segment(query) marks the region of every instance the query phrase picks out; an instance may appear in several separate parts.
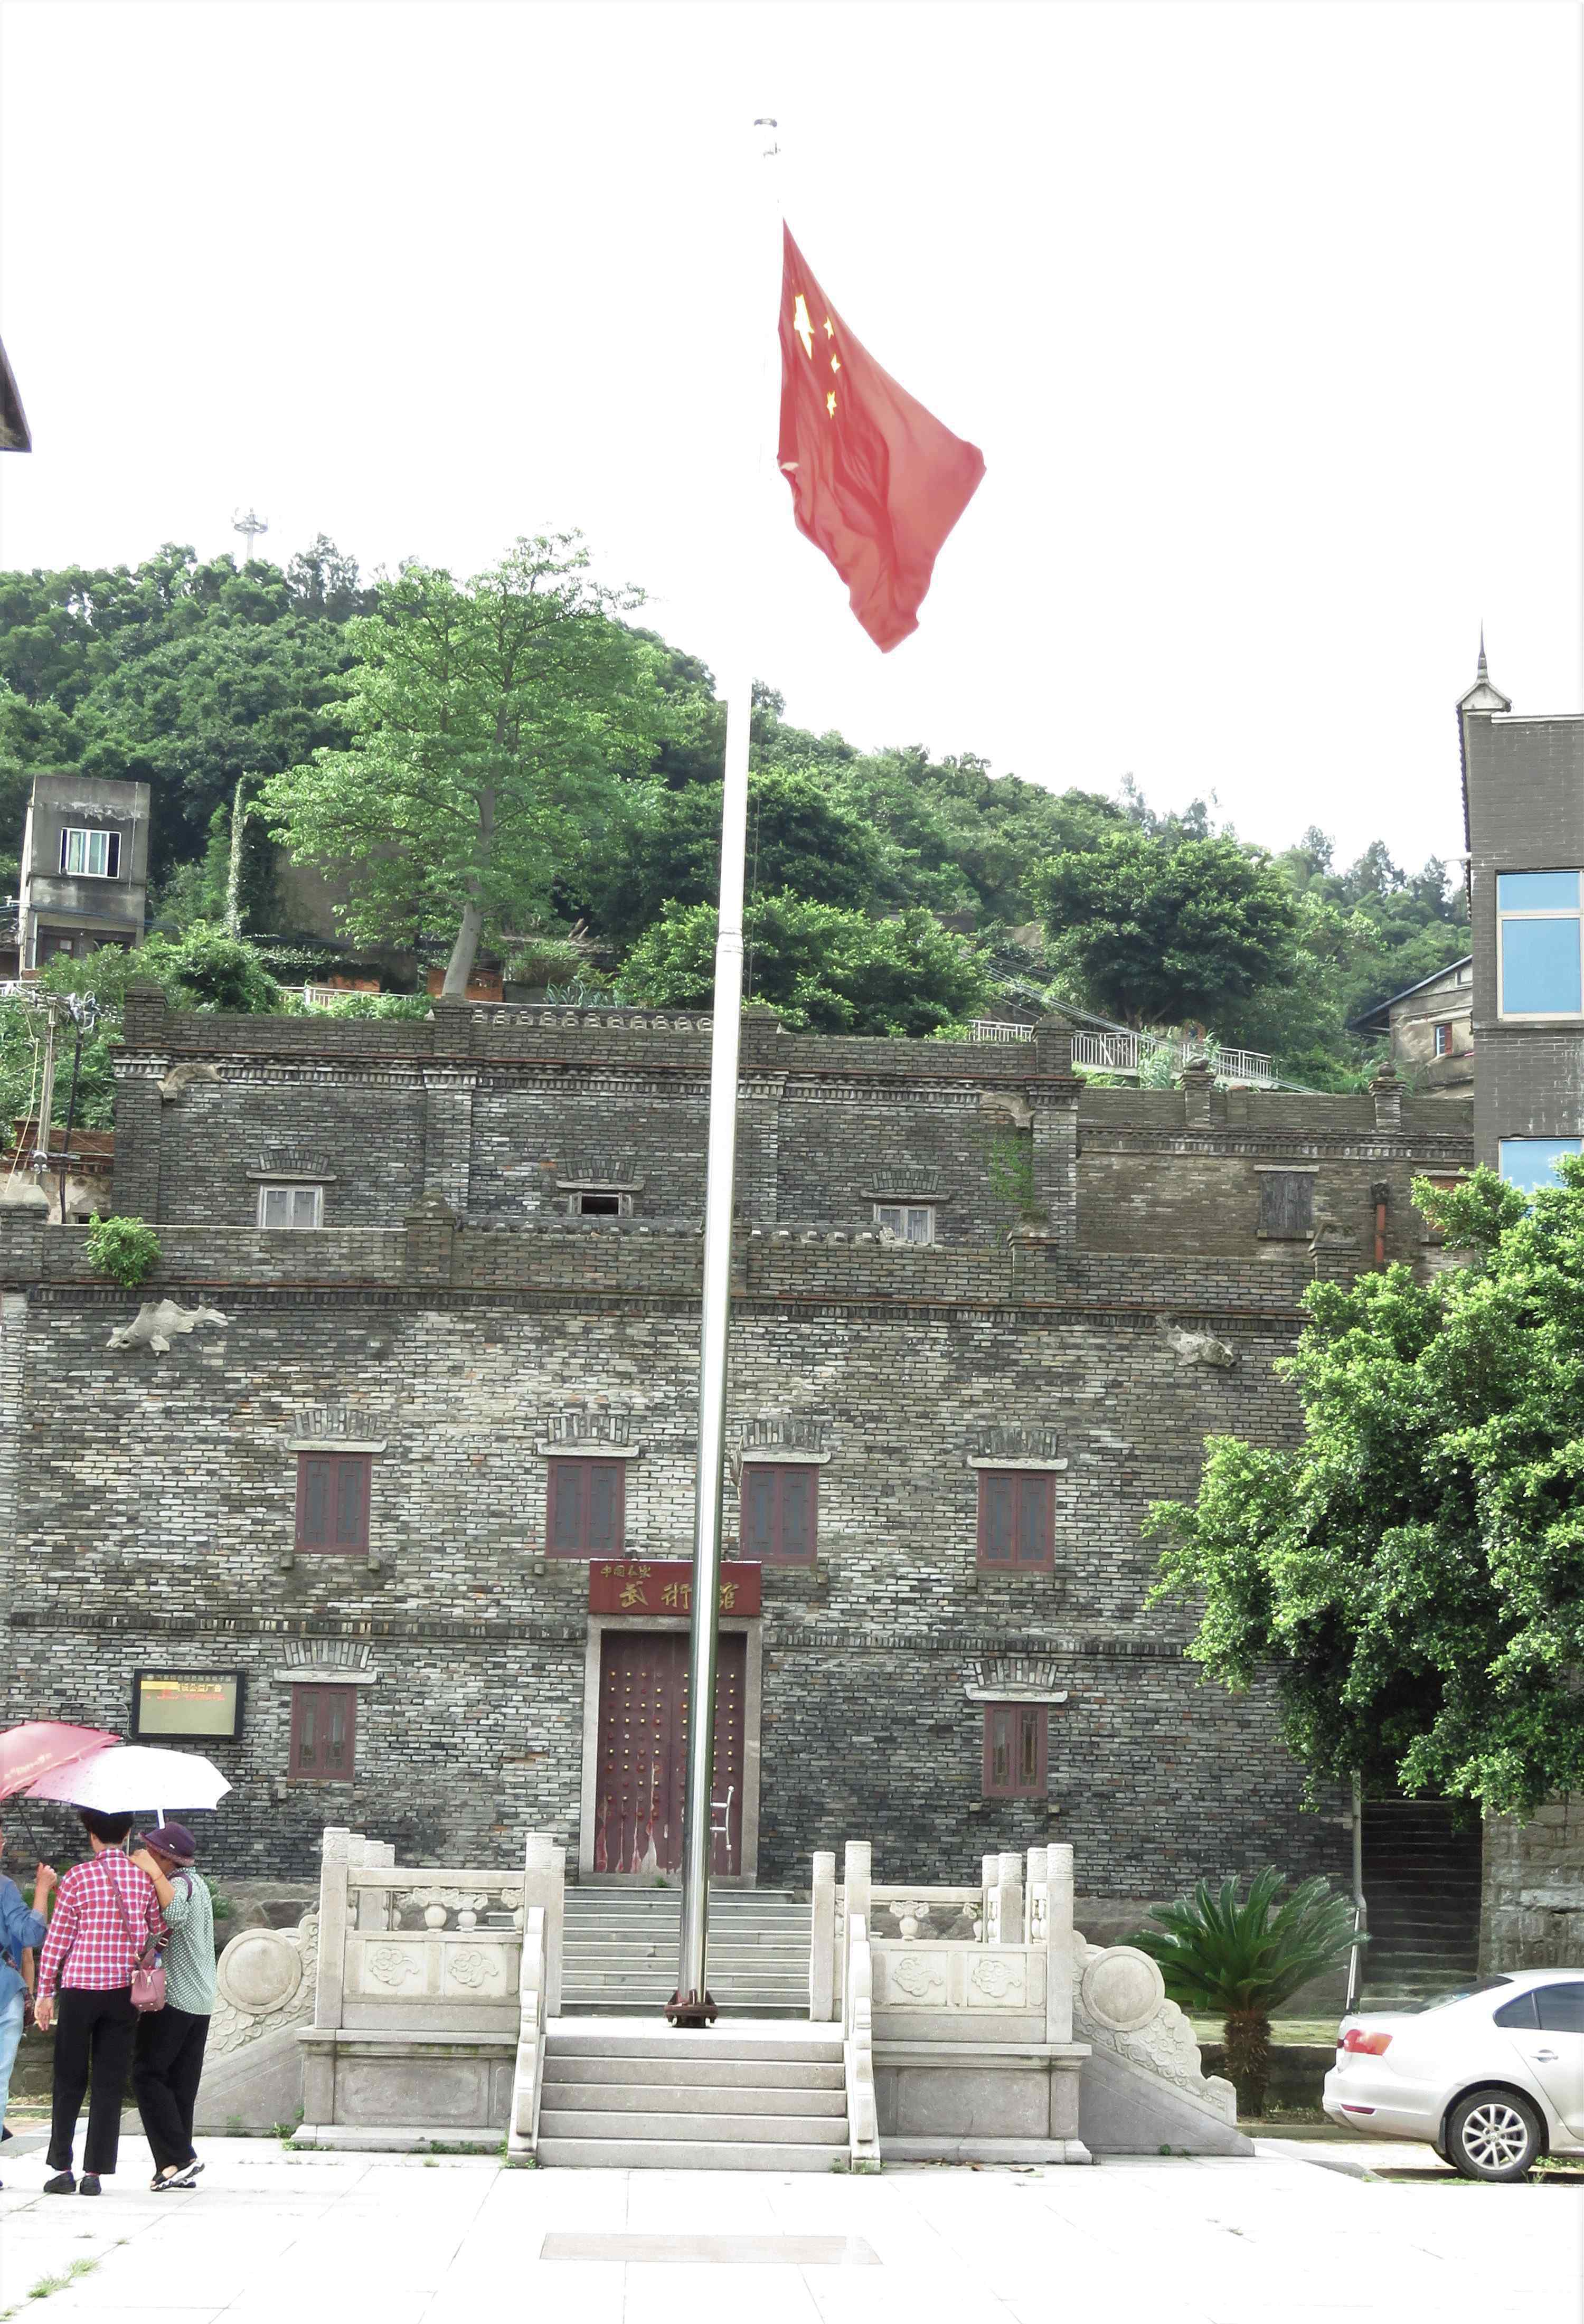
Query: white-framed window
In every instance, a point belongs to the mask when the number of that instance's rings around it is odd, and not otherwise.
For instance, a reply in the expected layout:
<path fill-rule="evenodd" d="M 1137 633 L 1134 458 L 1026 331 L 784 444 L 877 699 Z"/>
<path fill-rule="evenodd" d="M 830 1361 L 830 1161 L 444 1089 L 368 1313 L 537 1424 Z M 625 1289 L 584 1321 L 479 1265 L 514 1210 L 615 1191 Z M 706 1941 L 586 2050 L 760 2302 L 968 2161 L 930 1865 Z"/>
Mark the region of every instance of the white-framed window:
<path fill-rule="evenodd" d="M 918 1244 L 932 1244 L 935 1240 L 935 1205 L 926 1204 L 894 1204 L 876 1203 L 873 1209 L 874 1226 L 882 1234 L 888 1234 L 898 1240 Z"/>
<path fill-rule="evenodd" d="M 1561 1183 L 1555 1166 L 1563 1156 L 1579 1156 L 1584 1148 L 1584 1140 L 1578 1137 L 1553 1139 L 1523 1137 L 1498 1140 L 1499 1174 L 1504 1180 L 1525 1194 L 1558 1187 Z"/>
<path fill-rule="evenodd" d="M 258 1222 L 262 1228 L 296 1230 L 318 1229 L 323 1223 L 323 1188 L 318 1185 L 265 1184 L 260 1188 Z"/>
<path fill-rule="evenodd" d="M 1581 989 L 1581 875 L 1577 870 L 1500 873 L 1497 879 L 1498 963 L 1498 1013 L 1504 1018 L 1577 1017 L 1584 1013 L 1584 992 Z"/>
<path fill-rule="evenodd" d="M 1451 1054 L 1453 1027 L 1450 1023 L 1440 1022 L 1433 1027 L 1433 1055 L 1437 1059 Z"/>
<path fill-rule="evenodd" d="M 110 831 L 67 826 L 60 835 L 60 871 L 63 875 L 114 879 L 119 877 L 121 844 L 120 834 Z"/>

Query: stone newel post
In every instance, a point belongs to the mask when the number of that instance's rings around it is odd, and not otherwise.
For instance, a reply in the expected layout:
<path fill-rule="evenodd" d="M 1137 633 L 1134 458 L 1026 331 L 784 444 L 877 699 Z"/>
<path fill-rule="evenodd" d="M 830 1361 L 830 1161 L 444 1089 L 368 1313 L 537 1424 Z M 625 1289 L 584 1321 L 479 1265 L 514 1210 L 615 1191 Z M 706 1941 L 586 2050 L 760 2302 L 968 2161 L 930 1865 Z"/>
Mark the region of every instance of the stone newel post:
<path fill-rule="evenodd" d="M 851 1841 L 845 1844 L 843 1870 L 844 1899 L 844 1923 L 842 1933 L 842 1951 L 844 1961 L 848 1951 L 848 1932 L 852 1920 L 858 1918 L 866 1931 L 869 1925 L 871 1897 L 871 1843 Z M 850 2034 L 852 1997 L 847 1989 L 847 1979 L 843 1977 L 843 2032 Z"/>
<path fill-rule="evenodd" d="M 809 1985 L 809 2017 L 812 2022 L 828 2023 L 835 2019 L 835 1852 L 817 1850 L 813 1857 L 811 1938 Z"/>
<path fill-rule="evenodd" d="M 348 1828 L 327 1827 L 322 1834 L 318 1950 L 314 2024 L 319 2029 L 338 2029 L 342 2024 L 348 1895 L 348 1854 L 354 1836 Z"/>
<path fill-rule="evenodd" d="M 1053 2044 L 1067 2044 L 1073 2041 L 1072 1967 L 1073 1963 L 1074 1882 L 1073 1852 L 1072 1844 L 1052 1844 L 1048 1849 L 1045 1922 L 1046 1967 L 1046 2042 Z"/>
<path fill-rule="evenodd" d="M 556 1843 L 549 1832 L 529 1832 L 525 1843 L 523 1903 L 525 1942 L 528 1914 L 537 1905 L 545 1909 L 546 1976 L 546 2017 L 558 2016 L 560 2010 L 565 1903 L 565 1849 Z"/>

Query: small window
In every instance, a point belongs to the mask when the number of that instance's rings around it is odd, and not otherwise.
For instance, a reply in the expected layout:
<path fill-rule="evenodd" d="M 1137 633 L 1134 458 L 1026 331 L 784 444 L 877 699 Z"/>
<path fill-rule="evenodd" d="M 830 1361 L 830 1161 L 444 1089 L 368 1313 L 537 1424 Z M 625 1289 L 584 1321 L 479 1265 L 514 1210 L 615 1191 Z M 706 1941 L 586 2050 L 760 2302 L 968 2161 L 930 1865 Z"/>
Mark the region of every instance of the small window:
<path fill-rule="evenodd" d="M 1046 1472 L 981 1469 L 979 1476 L 979 1565 L 999 1571 L 1054 1571 L 1054 1479 Z"/>
<path fill-rule="evenodd" d="M 1315 1177 L 1312 1172 L 1266 1170 L 1259 1173 L 1259 1204 L 1257 1235 L 1261 1239 L 1307 1240 L 1313 1232 Z"/>
<path fill-rule="evenodd" d="M 1498 1140 L 1499 1174 L 1504 1180 L 1526 1194 L 1556 1187 L 1561 1184 L 1555 1165 L 1565 1156 L 1579 1156 L 1584 1144 L 1579 1138 L 1566 1139 L 1517 1138 Z"/>
<path fill-rule="evenodd" d="M 260 1188 L 258 1219 L 260 1226 L 268 1229 L 300 1230 L 318 1229 L 323 1224 L 323 1188 L 318 1185 L 267 1185 Z"/>
<path fill-rule="evenodd" d="M 1501 874 L 1497 881 L 1499 1013 L 1504 1017 L 1576 1016 L 1581 1013 L 1580 962 L 1580 874 L 1576 871 Z"/>
<path fill-rule="evenodd" d="M 1437 1059 L 1451 1055 L 1453 1028 L 1450 1023 L 1440 1022 L 1433 1027 L 1433 1055 Z"/>
<path fill-rule="evenodd" d="M 300 1684 L 292 1686 L 289 1775 L 294 1779 L 348 1783 L 354 1780 L 357 1689 L 350 1686 Z"/>
<path fill-rule="evenodd" d="M 350 1554 L 366 1553 L 369 1545 L 369 1517 L 372 1462 L 368 1454 L 299 1454 L 295 1543 L 298 1551 Z"/>
<path fill-rule="evenodd" d="M 119 876 L 121 841 L 117 832 L 68 827 L 62 831 L 60 844 L 60 871 L 65 876 L 115 879 Z"/>
<path fill-rule="evenodd" d="M 1520 1994 L 1494 2013 L 1493 2023 L 1505 2030 L 1533 2030 L 1536 2025 L 1536 2004 L 1533 1990 L 1528 1990 Z"/>
<path fill-rule="evenodd" d="M 585 1216 L 612 1217 L 622 1215 L 622 1197 L 616 1193 L 584 1192 L 573 1195 L 574 1214 Z"/>
<path fill-rule="evenodd" d="M 916 1244 L 933 1244 L 935 1240 L 935 1206 L 927 1204 L 875 1204 L 873 1213 L 874 1224 L 880 1233 L 898 1240 Z"/>
<path fill-rule="evenodd" d="M 1571 1982 L 1536 1988 L 1534 1996 L 1539 2030 L 1545 2032 L 1584 2036 L 1584 1983 Z"/>
<path fill-rule="evenodd" d="M 1042 1704 L 993 1704 L 985 1706 L 983 1751 L 983 1796 L 988 1799 L 1040 1798 L 1046 1794 L 1047 1774 L 1048 1708 Z"/>
<path fill-rule="evenodd" d="M 619 1551 L 623 1547 L 625 1464 L 621 1462 L 555 1458 L 548 1462 L 547 1547 L 551 1554 L 577 1557 L 597 1556 Z"/>
<path fill-rule="evenodd" d="M 815 1521 L 818 1469 L 813 1465 L 745 1462 L 742 1472 L 741 1511 L 741 1552 L 744 1558 L 772 1563 L 813 1564 L 815 1554 Z"/>

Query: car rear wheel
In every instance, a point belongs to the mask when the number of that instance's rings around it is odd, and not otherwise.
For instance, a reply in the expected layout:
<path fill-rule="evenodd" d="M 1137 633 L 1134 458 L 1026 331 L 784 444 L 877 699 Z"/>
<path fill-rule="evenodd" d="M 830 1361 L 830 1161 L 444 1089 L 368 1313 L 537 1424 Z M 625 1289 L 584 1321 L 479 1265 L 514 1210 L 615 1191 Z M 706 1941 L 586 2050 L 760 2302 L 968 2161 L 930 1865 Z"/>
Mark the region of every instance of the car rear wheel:
<path fill-rule="evenodd" d="M 1543 2125 L 1532 2105 L 1512 2089 L 1495 2087 L 1473 2090 L 1452 2108 L 1447 2125 L 1447 2156 L 1458 2172 L 1469 2179 L 1490 2181 L 1509 2181 L 1524 2179 L 1543 2147 Z"/>

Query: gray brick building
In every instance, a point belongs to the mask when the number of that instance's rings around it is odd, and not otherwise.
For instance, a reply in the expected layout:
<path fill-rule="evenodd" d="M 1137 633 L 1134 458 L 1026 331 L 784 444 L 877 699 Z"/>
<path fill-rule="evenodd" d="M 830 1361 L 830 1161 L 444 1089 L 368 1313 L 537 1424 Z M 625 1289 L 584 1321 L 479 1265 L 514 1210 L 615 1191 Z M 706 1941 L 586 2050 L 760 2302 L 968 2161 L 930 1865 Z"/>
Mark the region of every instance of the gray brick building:
<path fill-rule="evenodd" d="M 582 1877 L 662 1877 L 673 1858 L 695 1387 L 709 1024 L 686 1014 L 439 1006 L 425 1024 L 171 1014 L 152 990 L 134 992 L 117 1074 L 115 1207 L 159 1222 L 161 1267 L 135 1295 L 93 1277 L 80 1235 L 0 1207 L 0 1524 L 10 1635 L 5 1711 L 126 1726 L 136 1681 L 143 1730 L 193 1737 L 233 1777 L 212 1855 L 232 1873 L 304 1873 L 327 1821 L 394 1840 L 405 1859 L 509 1860 L 529 1826 L 557 1830 Z M 1096 1926 L 1203 1873 L 1346 1868 L 1342 1803 L 1307 1814 L 1266 1702 L 1201 1685 L 1179 1610 L 1150 1607 L 1149 1504 L 1193 1493 L 1207 1431 L 1290 1441 L 1296 1403 L 1274 1367 L 1295 1339 L 1303 1286 L 1390 1257 L 1438 1265 L 1408 1197 L 1411 1178 L 1469 1167 L 1469 1108 L 1406 1098 L 1390 1075 L 1358 1097 L 1221 1089 L 1194 1067 L 1174 1092 L 1084 1086 L 1057 1026 L 1022 1044 L 806 1039 L 760 1015 L 744 1025 L 730 1428 L 732 1459 L 717 1790 L 733 1792 L 716 1868 L 732 1878 L 799 1881 L 812 1849 L 872 1832 L 889 1862 L 945 1878 L 988 1849 L 1072 1839 Z M 162 1352 L 110 1336 L 159 1298 L 201 1316 Z"/>

